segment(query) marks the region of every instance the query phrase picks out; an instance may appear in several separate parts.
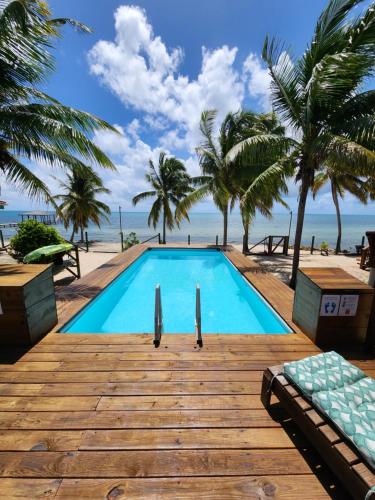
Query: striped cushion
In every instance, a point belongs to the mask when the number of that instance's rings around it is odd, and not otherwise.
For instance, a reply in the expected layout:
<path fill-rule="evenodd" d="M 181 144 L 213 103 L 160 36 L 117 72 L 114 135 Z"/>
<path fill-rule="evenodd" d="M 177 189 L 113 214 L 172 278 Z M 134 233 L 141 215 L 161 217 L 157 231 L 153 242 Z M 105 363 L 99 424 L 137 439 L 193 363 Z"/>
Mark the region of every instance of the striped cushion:
<path fill-rule="evenodd" d="M 315 405 L 331 419 L 334 423 L 355 445 L 359 451 L 374 469 L 375 467 L 375 380 L 371 378 L 367 377 L 352 384 L 336 390 L 318 392 L 313 395 L 312 400 Z"/>
<path fill-rule="evenodd" d="M 354 366 L 337 353 L 333 351 L 331 352 L 318 354 L 301 360 L 284 364 L 284 374 L 298 386 L 306 396 L 310 399 L 315 392 L 334 389 L 342 387 L 347 384 L 353 383 L 360 379 L 365 377 L 365 374 L 358 368 Z"/>
<path fill-rule="evenodd" d="M 284 364 L 283 372 L 313 403 L 316 407 L 330 419 L 355 446 L 370 465 L 375 469 L 375 380 L 366 376 L 363 372 L 333 351 L 309 357 L 299 361 Z"/>

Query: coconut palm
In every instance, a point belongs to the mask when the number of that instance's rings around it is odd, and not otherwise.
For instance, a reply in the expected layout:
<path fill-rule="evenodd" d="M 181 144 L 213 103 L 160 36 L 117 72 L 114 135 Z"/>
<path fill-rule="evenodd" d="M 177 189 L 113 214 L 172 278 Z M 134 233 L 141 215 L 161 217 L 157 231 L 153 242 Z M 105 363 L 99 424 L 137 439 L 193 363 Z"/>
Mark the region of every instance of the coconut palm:
<path fill-rule="evenodd" d="M 87 228 L 90 221 L 100 227 L 101 218 L 108 220 L 108 216 L 111 212 L 109 207 L 104 203 L 98 200 L 97 196 L 101 194 L 108 194 L 111 192 L 104 187 L 101 179 L 90 167 L 76 167 L 67 172 L 67 181 L 60 181 L 60 186 L 64 189 L 65 193 L 54 196 L 53 199 L 57 202 L 62 201 L 58 208 L 58 213 L 62 219 L 66 230 L 72 224 L 72 232 L 70 240 L 73 241 L 75 233 L 80 232 L 81 242 L 84 238 L 84 229 Z"/>
<path fill-rule="evenodd" d="M 69 23 L 84 31 L 89 31 L 86 27 L 75 21 L 68 19 L 52 19 L 46 2 L 34 0 L 16 0 L 0 2 L 0 170 L 8 181 L 25 190 L 33 197 L 42 196 L 49 199 L 49 189 L 29 168 L 26 162 L 42 162 L 52 166 L 84 167 L 84 159 L 105 167 L 115 168 L 106 156 L 86 135 L 102 128 L 114 130 L 110 125 L 90 114 L 64 106 L 54 99 L 39 90 L 38 86 L 44 83 L 48 74 L 54 69 L 54 60 L 49 50 L 59 33 L 60 26 Z"/>
<path fill-rule="evenodd" d="M 323 187 L 329 183 L 336 213 L 338 234 L 336 244 L 335 253 L 337 254 L 341 251 L 342 229 L 341 215 L 339 202 L 339 198 L 343 199 L 346 192 L 350 193 L 360 201 L 361 203 L 366 204 L 370 195 L 366 180 L 359 177 L 352 173 L 343 171 L 337 168 L 332 167 L 328 167 L 323 170 L 325 171 L 320 172 L 315 176 L 314 183 L 312 187 L 312 193 L 315 200 L 317 194 Z"/>
<path fill-rule="evenodd" d="M 375 10 L 373 5 L 358 16 L 353 15 L 353 9 L 361 0 L 330 0 L 317 22 L 312 41 L 302 57 L 294 62 L 279 44 L 266 38 L 263 51 L 263 58 L 266 62 L 272 79 L 271 88 L 273 107 L 294 132 L 294 139 L 289 139 L 288 146 L 284 140 L 266 136 L 257 138 L 257 147 L 248 148 L 244 143 L 241 149 L 248 149 L 248 155 L 258 156 L 270 149 L 289 146 L 286 152 L 250 186 L 245 196 L 245 201 L 249 199 L 274 176 L 285 175 L 285 169 L 294 164 L 295 180 L 300 183 L 299 201 L 296 228 L 291 286 L 294 287 L 298 268 L 306 202 L 309 191 L 313 185 L 315 173 L 324 165 L 331 163 L 338 164 L 348 172 L 361 168 L 355 173 L 366 175 L 375 168 L 375 133 L 375 90 L 362 90 L 366 78 L 373 74 L 375 37 Z M 250 139 L 248 143 L 254 146 L 254 142 Z"/>
<path fill-rule="evenodd" d="M 162 243 L 166 244 L 166 227 L 172 231 L 174 225 L 179 223 L 172 211 L 171 205 L 178 206 L 182 198 L 186 197 L 192 190 L 190 183 L 192 179 L 188 174 L 184 165 L 182 162 L 173 157 L 167 158 L 166 153 L 162 151 L 159 156 L 158 168 L 156 168 L 152 160 L 149 160 L 149 171 L 145 177 L 148 183 L 152 186 L 153 190 L 140 193 L 133 198 L 133 203 L 135 207 L 139 202 L 151 198 L 155 198 L 148 219 L 148 226 L 152 225 L 155 229 L 162 214 Z M 183 217 L 188 218 L 187 213 L 183 212 Z"/>
<path fill-rule="evenodd" d="M 223 245 L 227 245 L 228 223 L 228 217 L 230 206 L 230 202 L 236 194 L 233 165 L 227 162 L 227 154 L 233 147 L 245 137 L 244 133 L 254 121 L 254 114 L 246 111 L 228 113 L 222 122 L 217 140 L 214 139 L 214 128 L 217 115 L 217 110 L 209 110 L 203 112 L 201 116 L 200 129 L 203 139 L 202 144 L 197 148 L 197 152 L 202 173 L 200 177 L 193 178 L 196 189 L 181 202 L 178 209 L 178 213 L 184 214 L 196 203 L 211 195 L 215 204 L 223 216 Z"/>
<path fill-rule="evenodd" d="M 236 154 L 235 167 L 233 171 L 235 188 L 235 197 L 240 203 L 241 218 L 244 230 L 243 245 L 243 253 L 249 252 L 249 228 L 258 210 L 265 217 L 269 218 L 273 215 L 271 211 L 275 202 L 281 203 L 286 206 L 281 196 L 287 192 L 287 187 L 284 178 L 275 178 L 272 185 L 269 183 L 253 197 L 248 199 L 248 203 L 242 203 L 242 199 L 248 189 L 257 177 L 263 173 L 276 159 L 271 148 L 270 154 L 266 154 L 259 158 L 257 164 L 253 165 L 246 162 L 246 154 L 242 157 Z M 247 113 L 248 118 L 246 126 L 243 130 L 241 140 L 248 138 L 267 134 L 284 136 L 285 130 L 274 113 L 258 114 Z M 233 154 L 233 149 L 227 155 L 228 159 Z"/>

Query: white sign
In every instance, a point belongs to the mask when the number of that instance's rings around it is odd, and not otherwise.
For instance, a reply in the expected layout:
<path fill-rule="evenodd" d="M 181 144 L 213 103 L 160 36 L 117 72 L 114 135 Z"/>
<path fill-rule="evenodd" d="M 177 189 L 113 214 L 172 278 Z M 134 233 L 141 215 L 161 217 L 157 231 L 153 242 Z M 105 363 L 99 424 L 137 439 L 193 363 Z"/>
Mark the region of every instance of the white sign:
<path fill-rule="evenodd" d="M 339 310 L 339 316 L 355 316 L 357 311 L 358 306 L 359 296 L 357 295 L 342 295 Z"/>
<path fill-rule="evenodd" d="M 339 308 L 340 302 L 340 295 L 324 295 L 323 294 L 321 303 L 320 316 L 337 316 Z"/>

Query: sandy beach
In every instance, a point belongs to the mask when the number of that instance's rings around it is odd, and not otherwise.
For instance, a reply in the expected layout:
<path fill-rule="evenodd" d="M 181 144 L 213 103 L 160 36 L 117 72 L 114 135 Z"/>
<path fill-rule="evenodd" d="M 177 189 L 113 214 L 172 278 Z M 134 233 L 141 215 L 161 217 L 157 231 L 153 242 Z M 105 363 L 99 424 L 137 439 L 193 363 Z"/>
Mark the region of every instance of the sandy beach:
<path fill-rule="evenodd" d="M 301 254 L 300 267 L 340 267 L 362 281 L 367 283 L 369 275 L 368 271 L 360 270 L 358 262 L 358 257 L 354 255 L 337 255 L 331 254 L 327 256 L 322 256 L 318 250 L 312 255 L 307 251 L 302 250 Z M 112 259 L 120 250 L 119 244 L 113 243 L 100 243 L 92 243 L 88 252 L 81 250 L 80 255 L 81 274 L 84 276 L 93 270 Z M 266 271 L 270 272 L 286 283 L 289 281 L 291 273 L 293 254 L 291 249 L 288 256 L 277 254 L 273 256 L 259 255 L 252 255 L 248 257 L 254 260 L 262 266 Z M 72 281 L 72 275 L 66 270 L 55 276 L 55 284 L 62 285 L 67 284 Z M 11 263 L 15 263 L 14 259 L 4 252 L 0 252 L 0 264 Z M 241 251 L 241 245 L 232 245 L 236 248 Z"/>

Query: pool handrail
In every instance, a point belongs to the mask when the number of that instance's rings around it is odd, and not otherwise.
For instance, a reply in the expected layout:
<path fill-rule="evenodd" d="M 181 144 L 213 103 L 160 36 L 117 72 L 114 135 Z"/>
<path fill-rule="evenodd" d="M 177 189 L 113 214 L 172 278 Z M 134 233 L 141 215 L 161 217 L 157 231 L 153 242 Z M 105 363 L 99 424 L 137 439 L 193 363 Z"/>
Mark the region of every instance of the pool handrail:
<path fill-rule="evenodd" d="M 203 347 L 203 343 L 201 329 L 201 301 L 200 290 L 200 286 L 198 283 L 196 286 L 196 310 L 195 321 L 195 325 L 196 343 L 201 347 Z"/>
<path fill-rule="evenodd" d="M 162 311 L 161 296 L 160 284 L 157 284 L 155 288 L 155 300 L 154 323 L 154 340 L 153 342 L 155 347 L 159 347 L 160 343 L 163 325 Z"/>

